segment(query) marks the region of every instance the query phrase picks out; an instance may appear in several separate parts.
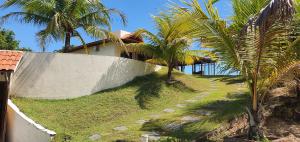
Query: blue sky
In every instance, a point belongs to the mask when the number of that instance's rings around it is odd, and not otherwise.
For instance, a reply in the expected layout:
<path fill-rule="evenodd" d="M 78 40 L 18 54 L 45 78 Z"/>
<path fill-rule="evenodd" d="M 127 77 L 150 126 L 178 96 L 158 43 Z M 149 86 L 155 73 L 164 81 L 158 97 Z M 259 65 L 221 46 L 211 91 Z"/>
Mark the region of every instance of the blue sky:
<path fill-rule="evenodd" d="M 132 32 L 139 28 L 144 28 L 151 31 L 155 32 L 153 21 L 151 18 L 151 15 L 155 15 L 164 10 L 171 2 L 167 0 L 103 0 L 104 4 L 109 8 L 115 8 L 122 11 L 127 16 L 128 22 L 127 26 L 123 26 L 119 18 L 115 17 L 112 24 L 112 31 L 120 30 L 124 30 Z M 30 24 L 21 24 L 11 19 L 10 21 L 0 26 L 1 27 L 15 31 L 16 39 L 20 41 L 20 47 L 28 47 L 32 49 L 37 52 L 41 51 L 36 38 L 35 33 L 44 27 L 37 27 Z M 229 18 L 232 13 L 232 9 L 230 0 L 220 0 L 220 2 L 216 5 L 219 10 L 220 15 L 224 18 Z M 63 42 L 52 42 L 48 44 L 47 49 L 48 52 L 59 49 L 63 46 Z M 1 16 L 10 12 L 16 11 L 20 10 L 16 7 L 3 10 L 1 8 L 0 15 Z M 84 35 L 85 41 L 89 42 L 97 40 Z M 72 44 L 77 45 L 81 43 L 76 40 L 72 40 Z M 0 0 L 1 5 L 5 0 Z M 198 0 L 201 2 L 203 0 Z"/>

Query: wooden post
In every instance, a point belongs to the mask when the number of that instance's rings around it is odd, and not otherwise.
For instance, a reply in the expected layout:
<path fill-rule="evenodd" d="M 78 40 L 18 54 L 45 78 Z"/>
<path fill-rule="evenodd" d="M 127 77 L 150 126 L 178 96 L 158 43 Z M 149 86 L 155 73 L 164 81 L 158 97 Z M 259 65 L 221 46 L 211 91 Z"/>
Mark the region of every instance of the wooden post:
<path fill-rule="evenodd" d="M 6 114 L 7 110 L 7 104 L 9 91 L 9 87 L 10 73 L 8 72 L 6 72 L 4 73 L 5 79 L 4 81 L 0 81 L 0 112 L 0 140 L 1 142 L 5 142 L 6 132 L 6 126 L 7 118 Z"/>
<path fill-rule="evenodd" d="M 185 66 L 181 66 L 181 71 L 184 72 L 185 68 Z"/>
<path fill-rule="evenodd" d="M 205 73 L 206 68 L 206 64 L 204 62 L 203 67 L 203 75 L 207 75 Z"/>
<path fill-rule="evenodd" d="M 194 74 L 194 65 L 192 65 L 192 74 Z"/>
<path fill-rule="evenodd" d="M 214 63 L 214 77 L 216 74 L 216 63 Z"/>
<path fill-rule="evenodd" d="M 193 75 L 195 71 L 194 68 L 194 63 L 192 66 Z"/>
<path fill-rule="evenodd" d="M 210 75 L 210 63 L 208 63 L 208 75 Z"/>
<path fill-rule="evenodd" d="M 204 75 L 203 64 L 203 63 L 200 64 L 201 66 L 202 75 Z"/>

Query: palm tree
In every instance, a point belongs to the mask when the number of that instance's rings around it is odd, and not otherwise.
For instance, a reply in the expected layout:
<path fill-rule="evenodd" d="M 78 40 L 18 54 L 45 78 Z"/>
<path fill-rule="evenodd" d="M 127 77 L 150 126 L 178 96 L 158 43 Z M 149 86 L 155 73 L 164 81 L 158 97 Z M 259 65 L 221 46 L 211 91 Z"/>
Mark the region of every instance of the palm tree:
<path fill-rule="evenodd" d="M 90 0 L 10 0 L 4 2 L 0 7 L 1 8 L 7 8 L 13 6 L 17 6 L 21 7 L 21 11 L 17 12 L 12 12 L 1 17 L 1 21 L 4 22 L 10 18 L 14 18 L 23 23 L 31 23 L 38 26 L 44 27 L 44 29 L 40 31 L 36 34 L 41 46 L 43 51 L 45 51 L 45 45 L 52 40 L 59 41 L 65 41 L 65 45 L 63 51 L 66 52 L 72 47 L 70 41 L 72 37 L 76 37 L 80 39 L 83 44 L 85 44 L 83 39 L 79 32 L 80 28 L 90 36 L 98 38 L 111 38 L 117 41 L 118 39 L 109 32 L 110 28 L 111 14 L 115 13 L 121 16 L 124 24 L 126 23 L 126 19 L 124 15 L 118 11 L 114 9 L 107 9 L 100 1 Z"/>
<path fill-rule="evenodd" d="M 197 0 L 193 0 L 191 3 L 185 2 L 191 8 L 188 10 L 176 7 L 175 10 L 186 16 L 191 18 L 190 27 L 191 31 L 195 37 L 202 41 L 202 45 L 206 47 L 211 47 L 214 52 L 216 52 L 225 63 L 224 70 L 229 70 L 240 71 L 247 82 L 252 98 L 252 108 L 249 112 L 250 120 L 250 125 L 249 138 L 255 138 L 260 137 L 257 126 L 258 121 L 258 102 L 262 101 L 263 95 L 266 91 L 268 80 L 273 77 L 272 72 L 280 73 L 280 71 L 286 69 L 281 66 L 293 64 L 299 55 L 295 54 L 299 44 L 298 35 L 299 24 L 293 24 L 293 19 L 295 11 L 294 6 L 299 4 L 294 4 L 294 1 L 290 0 L 232 0 L 233 2 L 234 15 L 232 17 L 232 23 L 228 24 L 225 20 L 221 19 L 216 8 L 214 8 L 214 4 L 218 0 L 210 0 L 205 4 L 207 13 L 201 7 Z"/>
<path fill-rule="evenodd" d="M 172 16 L 164 14 L 158 16 L 153 16 L 157 30 L 157 34 L 152 33 L 144 29 L 140 29 L 135 32 L 135 36 L 141 36 L 145 38 L 147 42 L 145 43 L 130 44 L 128 50 L 133 50 L 138 53 L 143 54 L 152 58 L 146 62 L 155 63 L 168 66 L 168 73 L 167 82 L 170 83 L 172 79 L 172 73 L 173 69 L 180 64 L 193 64 L 194 58 L 198 58 L 187 48 L 191 45 L 192 41 L 188 34 L 185 34 L 188 30 L 185 19 L 179 16 Z"/>

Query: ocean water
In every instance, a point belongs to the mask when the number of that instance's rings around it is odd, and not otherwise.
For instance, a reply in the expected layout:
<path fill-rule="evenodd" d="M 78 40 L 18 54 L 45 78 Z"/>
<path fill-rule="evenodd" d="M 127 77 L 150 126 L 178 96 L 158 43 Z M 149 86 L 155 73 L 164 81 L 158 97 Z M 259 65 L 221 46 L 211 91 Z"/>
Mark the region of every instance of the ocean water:
<path fill-rule="evenodd" d="M 231 73 L 229 73 L 225 71 L 225 72 L 220 69 L 220 64 L 217 63 L 216 65 L 215 72 L 216 75 L 239 75 L 239 72 Z M 204 71 L 205 75 L 211 74 L 209 75 L 214 75 L 213 65 L 210 65 L 210 69 L 208 69 L 208 65 L 207 65 L 204 67 Z M 192 74 L 192 66 L 186 66 L 184 72 L 186 74 Z M 200 71 L 200 65 L 198 65 L 197 64 L 196 69 L 197 72 Z"/>

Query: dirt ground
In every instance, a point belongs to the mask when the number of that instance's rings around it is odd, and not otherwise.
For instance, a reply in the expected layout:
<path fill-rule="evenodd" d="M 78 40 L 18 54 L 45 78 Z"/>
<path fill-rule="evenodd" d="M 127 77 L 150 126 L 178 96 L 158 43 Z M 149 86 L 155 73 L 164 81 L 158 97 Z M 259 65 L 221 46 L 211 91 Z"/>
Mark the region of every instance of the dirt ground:
<path fill-rule="evenodd" d="M 279 88 L 281 89 L 275 88 L 267 97 L 267 103 L 262 104 L 260 113 L 262 119 L 260 123 L 260 128 L 263 132 L 264 136 L 270 141 L 275 142 L 300 142 L 300 100 L 295 93 L 287 93 L 286 88 Z M 226 125 L 211 132 L 206 134 L 199 138 L 199 141 L 213 141 L 236 142 L 253 142 L 247 139 L 248 127 L 249 127 L 248 122 L 248 117 L 246 113 L 232 120 Z"/>

